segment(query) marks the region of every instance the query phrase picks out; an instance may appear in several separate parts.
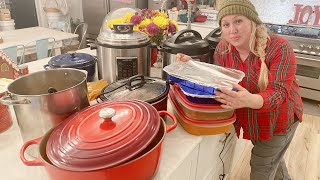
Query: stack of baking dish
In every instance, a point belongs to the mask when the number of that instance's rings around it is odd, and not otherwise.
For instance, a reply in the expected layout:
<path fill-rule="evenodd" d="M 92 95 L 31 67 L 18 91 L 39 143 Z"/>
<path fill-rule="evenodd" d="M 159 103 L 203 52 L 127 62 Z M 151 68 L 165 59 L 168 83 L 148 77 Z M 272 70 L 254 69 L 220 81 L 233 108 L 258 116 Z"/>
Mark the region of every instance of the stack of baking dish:
<path fill-rule="evenodd" d="M 220 104 L 199 104 L 189 101 L 184 93 L 183 93 L 178 84 L 174 84 L 176 85 L 171 86 L 169 93 L 169 102 L 171 103 L 174 115 L 185 130 L 189 133 L 195 135 L 212 135 L 222 133 L 229 131 L 232 126 L 232 124 L 236 119 L 234 112 L 234 110 L 230 109 L 225 109 L 221 108 Z"/>

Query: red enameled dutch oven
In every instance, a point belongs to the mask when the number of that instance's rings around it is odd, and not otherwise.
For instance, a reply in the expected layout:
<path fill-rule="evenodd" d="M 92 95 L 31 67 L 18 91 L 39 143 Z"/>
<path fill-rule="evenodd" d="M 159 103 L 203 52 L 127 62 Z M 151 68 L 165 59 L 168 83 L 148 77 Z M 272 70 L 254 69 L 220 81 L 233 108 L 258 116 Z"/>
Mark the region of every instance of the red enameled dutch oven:
<path fill-rule="evenodd" d="M 58 180 L 62 180 L 66 179 L 77 180 L 93 179 L 97 180 L 104 179 L 115 179 L 120 180 L 129 178 L 134 180 L 151 179 L 154 175 L 158 166 L 161 151 L 161 147 L 165 134 L 175 128 L 177 124 L 175 117 L 166 111 L 157 112 L 155 108 L 148 103 L 136 100 L 130 101 L 113 101 L 101 103 L 87 108 L 72 116 L 52 130 L 47 133 L 43 138 L 39 138 L 26 142 L 21 149 L 20 153 L 20 157 L 24 164 L 28 166 L 44 166 L 51 179 Z M 40 140 L 39 157 L 32 161 L 27 161 L 24 155 L 25 151 L 30 145 L 39 143 Z M 160 115 L 168 115 L 174 121 L 173 125 L 165 125 L 165 123 L 160 117 Z"/>

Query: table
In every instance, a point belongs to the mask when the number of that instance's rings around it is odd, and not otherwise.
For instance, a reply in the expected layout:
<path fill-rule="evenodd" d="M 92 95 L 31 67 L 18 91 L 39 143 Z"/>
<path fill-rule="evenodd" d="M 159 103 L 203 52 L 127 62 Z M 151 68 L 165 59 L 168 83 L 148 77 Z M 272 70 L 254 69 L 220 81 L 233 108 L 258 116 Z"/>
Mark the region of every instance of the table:
<path fill-rule="evenodd" d="M 0 32 L 0 37 L 4 38 L 3 39 L 3 43 L 0 44 L 0 49 L 1 49 L 13 46 L 22 45 L 28 45 L 28 47 L 25 47 L 25 55 L 30 54 L 32 54 L 36 52 L 35 43 L 33 43 L 27 44 L 30 42 L 38 40 L 52 37 L 55 38 L 54 53 L 56 55 L 61 54 L 61 52 L 60 48 L 65 46 L 63 45 L 66 44 L 70 44 L 71 40 L 77 38 L 78 36 L 77 34 L 69 33 L 60 31 L 53 29 L 42 27 L 36 26 L 38 27 L 33 27 L 13 30 Z M 50 45 L 50 39 L 49 41 L 49 47 L 52 47 L 52 39 Z M 21 52 L 20 54 L 17 55 L 21 55 Z M 17 51 L 20 52 L 22 51 Z"/>

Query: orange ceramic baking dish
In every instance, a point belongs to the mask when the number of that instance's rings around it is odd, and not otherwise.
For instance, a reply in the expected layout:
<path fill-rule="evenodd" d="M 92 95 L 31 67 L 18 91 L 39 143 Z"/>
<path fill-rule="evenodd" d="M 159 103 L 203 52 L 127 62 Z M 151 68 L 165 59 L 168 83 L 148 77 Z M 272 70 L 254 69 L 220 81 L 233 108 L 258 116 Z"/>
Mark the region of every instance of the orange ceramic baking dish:
<path fill-rule="evenodd" d="M 226 132 L 230 130 L 232 126 L 232 124 L 236 119 L 235 113 L 231 118 L 222 120 L 218 123 L 218 122 L 214 124 L 213 121 L 203 121 L 203 123 L 199 124 L 192 122 L 194 120 L 186 116 L 182 111 L 182 110 L 177 107 L 177 101 L 176 103 L 174 99 L 172 99 L 172 94 L 170 95 L 169 93 L 169 101 L 171 104 L 174 115 L 178 121 L 185 130 L 186 131 L 191 134 L 200 136 L 201 135 L 213 135 L 222 133 Z M 211 123 L 206 123 L 206 122 L 210 122 Z"/>

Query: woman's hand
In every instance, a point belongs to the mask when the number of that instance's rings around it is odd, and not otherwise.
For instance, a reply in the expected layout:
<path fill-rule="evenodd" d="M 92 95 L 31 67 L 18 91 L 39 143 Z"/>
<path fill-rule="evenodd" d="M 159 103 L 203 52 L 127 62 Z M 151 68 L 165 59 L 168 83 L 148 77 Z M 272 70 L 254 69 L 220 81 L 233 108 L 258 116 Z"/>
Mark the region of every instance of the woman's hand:
<path fill-rule="evenodd" d="M 177 53 L 176 58 L 177 62 L 178 61 L 186 62 L 192 59 L 190 56 L 180 53 Z"/>
<path fill-rule="evenodd" d="M 233 91 L 225 88 L 221 88 L 220 90 L 221 92 L 214 93 L 220 97 L 215 100 L 223 104 L 221 106 L 222 108 L 231 109 L 237 109 L 246 107 L 254 109 L 260 109 L 263 105 L 263 99 L 260 95 L 251 93 L 244 88 L 238 84 L 233 84 L 233 88 L 237 91 Z"/>

